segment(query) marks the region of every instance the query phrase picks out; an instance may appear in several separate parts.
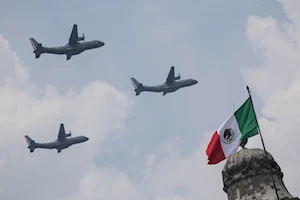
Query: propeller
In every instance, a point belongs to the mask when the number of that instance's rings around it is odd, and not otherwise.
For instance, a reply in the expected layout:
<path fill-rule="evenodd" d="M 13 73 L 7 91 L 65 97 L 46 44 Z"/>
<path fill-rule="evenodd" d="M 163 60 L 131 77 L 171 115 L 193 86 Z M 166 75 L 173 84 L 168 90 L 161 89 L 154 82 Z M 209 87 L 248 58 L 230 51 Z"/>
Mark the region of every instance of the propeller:
<path fill-rule="evenodd" d="M 181 77 L 179 72 L 177 78 L 178 79 L 182 78 Z"/>
<path fill-rule="evenodd" d="M 83 32 L 83 41 L 85 38 L 85 36 Z"/>
<path fill-rule="evenodd" d="M 72 136 L 70 129 L 68 134 L 65 134 L 65 137 L 71 137 L 71 134 Z"/>

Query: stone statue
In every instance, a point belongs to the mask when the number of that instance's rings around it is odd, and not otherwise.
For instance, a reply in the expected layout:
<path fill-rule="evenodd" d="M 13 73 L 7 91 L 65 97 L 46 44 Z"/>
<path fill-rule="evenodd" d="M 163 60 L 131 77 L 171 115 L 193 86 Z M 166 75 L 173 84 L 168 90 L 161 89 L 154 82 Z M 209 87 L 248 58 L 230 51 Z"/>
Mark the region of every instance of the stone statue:
<path fill-rule="evenodd" d="M 243 148 L 245 148 L 245 144 L 246 145 L 248 141 L 247 137 L 245 140 L 244 138 L 241 142 L 240 146 Z"/>

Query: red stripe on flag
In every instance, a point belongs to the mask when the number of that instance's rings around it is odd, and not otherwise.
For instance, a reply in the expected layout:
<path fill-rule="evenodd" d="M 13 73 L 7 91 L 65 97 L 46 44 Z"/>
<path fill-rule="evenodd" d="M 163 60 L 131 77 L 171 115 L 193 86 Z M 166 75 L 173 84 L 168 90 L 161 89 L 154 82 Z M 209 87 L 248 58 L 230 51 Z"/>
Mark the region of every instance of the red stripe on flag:
<path fill-rule="evenodd" d="M 209 162 L 207 163 L 210 164 L 216 164 L 220 162 L 226 158 L 223 151 L 221 146 L 220 139 L 218 132 L 216 131 L 212 137 L 212 138 L 207 148 L 206 153 L 208 157 Z"/>

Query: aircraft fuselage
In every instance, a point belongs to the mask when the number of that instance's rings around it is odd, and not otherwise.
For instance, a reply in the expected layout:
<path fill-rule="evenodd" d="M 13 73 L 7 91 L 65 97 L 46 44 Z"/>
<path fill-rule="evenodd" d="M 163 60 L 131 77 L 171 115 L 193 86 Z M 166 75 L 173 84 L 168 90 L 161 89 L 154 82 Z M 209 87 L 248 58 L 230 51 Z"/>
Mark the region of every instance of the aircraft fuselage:
<path fill-rule="evenodd" d="M 65 149 L 71 146 L 72 145 L 84 142 L 88 140 L 88 138 L 84 136 L 79 136 L 75 137 L 69 138 L 65 138 L 65 140 L 61 141 L 57 140 L 52 142 L 46 143 L 35 143 L 34 148 L 52 149 L 55 149 L 60 150 Z"/>
<path fill-rule="evenodd" d="M 35 53 L 35 57 L 36 59 L 40 57 L 42 53 L 43 54 L 45 53 L 52 54 L 56 54 L 60 55 L 64 54 L 67 56 L 67 60 L 71 59 L 72 56 L 75 55 L 79 54 L 86 50 L 93 49 L 101 47 L 105 45 L 104 43 L 98 40 L 88 41 L 84 42 L 80 42 L 78 41 L 83 41 L 85 40 L 84 33 L 82 37 L 78 37 L 78 31 L 77 24 L 74 24 L 72 30 L 71 34 L 69 38 L 69 42 L 66 45 L 58 47 L 46 47 L 39 43 L 33 38 L 29 38 L 34 50 L 33 53 Z"/>
<path fill-rule="evenodd" d="M 163 92 L 164 94 L 174 92 L 179 89 L 185 87 L 191 86 L 197 84 L 198 82 L 196 80 L 192 79 L 187 79 L 183 80 L 175 81 L 171 84 L 169 84 L 165 83 L 161 85 L 155 86 L 143 86 L 142 91 L 158 92 Z"/>
<path fill-rule="evenodd" d="M 94 40 L 94 41 L 81 42 L 77 42 L 76 44 L 69 45 L 71 44 L 67 44 L 63 46 L 57 47 L 44 47 L 39 51 L 42 53 L 56 54 L 63 55 L 61 54 L 72 55 L 76 55 L 86 50 L 98 48 L 104 45 L 104 43 L 98 40 Z"/>
<path fill-rule="evenodd" d="M 194 85 L 198 83 L 198 81 L 194 79 L 188 79 L 180 80 L 181 78 L 180 74 L 177 76 L 174 75 L 175 71 L 175 69 L 173 65 L 170 69 L 169 73 L 166 80 L 163 84 L 155 86 L 145 86 L 141 83 L 140 83 L 133 77 L 131 77 L 131 80 L 133 85 L 135 89 L 136 96 L 140 94 L 141 92 L 146 91 L 159 93 L 162 92 L 164 96 L 165 95 L 168 93 L 171 93 L 176 91 L 181 88 L 190 86 Z"/>

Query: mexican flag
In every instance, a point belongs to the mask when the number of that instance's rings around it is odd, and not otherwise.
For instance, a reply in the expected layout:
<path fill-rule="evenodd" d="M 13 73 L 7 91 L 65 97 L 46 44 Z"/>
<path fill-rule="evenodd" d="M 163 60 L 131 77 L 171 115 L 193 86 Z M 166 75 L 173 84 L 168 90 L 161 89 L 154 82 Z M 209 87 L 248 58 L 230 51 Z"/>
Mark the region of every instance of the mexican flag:
<path fill-rule="evenodd" d="M 256 117 L 254 111 L 251 97 L 249 97 L 240 108 L 223 123 L 220 127 L 214 134 L 207 148 L 206 153 L 208 157 L 208 164 L 216 164 L 222 161 L 228 157 L 233 153 L 236 152 L 242 140 L 256 135 L 258 134 L 258 125 Z"/>

